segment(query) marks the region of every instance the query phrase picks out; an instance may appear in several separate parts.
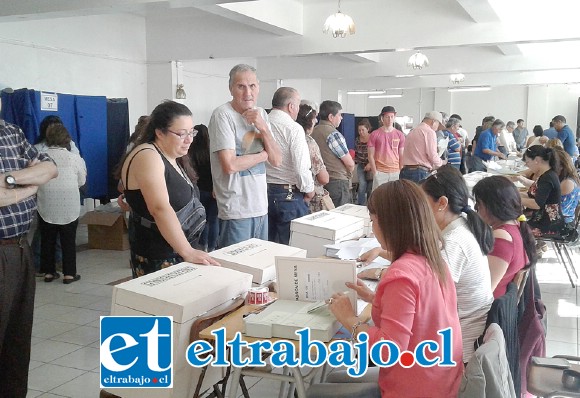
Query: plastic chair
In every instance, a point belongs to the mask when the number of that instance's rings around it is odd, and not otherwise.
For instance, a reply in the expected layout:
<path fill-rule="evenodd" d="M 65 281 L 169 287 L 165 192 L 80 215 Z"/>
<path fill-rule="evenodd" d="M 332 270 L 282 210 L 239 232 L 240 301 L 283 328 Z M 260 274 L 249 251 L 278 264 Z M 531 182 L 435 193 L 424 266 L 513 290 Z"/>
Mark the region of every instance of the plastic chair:
<path fill-rule="evenodd" d="M 580 398 L 580 390 L 572 390 L 565 388 L 562 382 L 562 377 L 564 369 L 560 369 L 536 365 L 532 362 L 528 368 L 527 383 L 528 391 L 536 396 L 546 398 L 559 397 Z M 564 355 L 557 355 L 552 358 L 563 358 L 571 361 L 580 362 L 580 357 Z M 580 372 L 580 365 L 571 363 L 570 368 Z"/>
<path fill-rule="evenodd" d="M 576 283 L 578 279 L 578 274 L 575 267 L 570 253 L 571 245 L 577 243 L 580 235 L 579 231 L 580 221 L 580 202 L 575 210 L 574 230 L 570 234 L 564 237 L 558 237 L 544 236 L 535 238 L 538 240 L 551 243 L 557 255 L 559 262 L 564 266 L 572 286 L 574 289 L 576 287 Z M 574 279 L 572 276 L 573 273 Z"/>
<path fill-rule="evenodd" d="M 231 313 L 235 311 L 244 305 L 244 297 L 239 297 L 229 305 L 215 313 L 201 317 L 200 317 L 193 322 L 190 332 L 190 343 L 199 340 L 199 336 L 200 332 Z M 224 376 L 220 381 L 213 385 L 213 392 L 204 398 L 224 398 L 227 384 L 231 371 L 232 370 L 228 367 Z M 199 398 L 204 378 L 207 370 L 207 366 L 202 369 L 202 370 L 197 383 L 193 398 Z M 243 378 L 240 376 L 240 384 L 244 397 L 249 398 L 249 394 Z"/>

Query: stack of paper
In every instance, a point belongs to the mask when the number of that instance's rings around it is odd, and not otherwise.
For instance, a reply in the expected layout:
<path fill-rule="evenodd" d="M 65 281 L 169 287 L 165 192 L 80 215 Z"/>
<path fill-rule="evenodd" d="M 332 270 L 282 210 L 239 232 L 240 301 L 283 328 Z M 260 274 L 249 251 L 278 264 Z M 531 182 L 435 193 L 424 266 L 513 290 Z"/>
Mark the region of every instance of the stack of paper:
<path fill-rule="evenodd" d="M 295 332 L 306 327 L 310 329 L 310 339 L 326 342 L 330 341 L 340 327 L 339 323 L 331 312 L 329 311 L 328 306 L 323 306 L 309 313 L 310 310 L 320 305 L 318 302 L 310 302 L 287 300 L 280 299 L 269 305 L 264 311 L 257 314 L 251 314 L 244 319 L 245 334 L 252 337 L 265 338 L 269 338 L 276 337 L 296 340 L 298 337 Z"/>

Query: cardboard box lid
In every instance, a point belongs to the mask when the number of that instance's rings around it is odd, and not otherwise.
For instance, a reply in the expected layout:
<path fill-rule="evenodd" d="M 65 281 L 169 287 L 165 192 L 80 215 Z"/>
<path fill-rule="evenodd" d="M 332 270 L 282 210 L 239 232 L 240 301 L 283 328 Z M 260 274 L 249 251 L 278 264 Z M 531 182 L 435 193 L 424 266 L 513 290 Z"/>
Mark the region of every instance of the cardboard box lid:
<path fill-rule="evenodd" d="M 243 265 L 251 268 L 264 269 L 275 266 L 275 256 L 281 256 L 292 257 L 297 256 L 302 257 L 306 257 L 306 251 L 303 249 L 254 238 L 245 241 L 217 250 L 210 252 L 210 256 L 218 261 L 223 265 L 225 262 Z"/>
<path fill-rule="evenodd" d="M 310 214 L 297 219 L 292 220 L 291 225 L 291 231 L 319 237 L 331 240 L 338 240 L 345 236 L 350 234 L 355 231 L 364 229 L 364 221 L 361 217 L 356 217 L 338 212 L 320 211 L 313 214 Z"/>
<path fill-rule="evenodd" d="M 346 204 L 329 211 L 334 212 L 338 212 L 349 215 L 362 218 L 367 220 L 367 224 L 370 223 L 370 215 L 366 206 L 351 204 Z"/>
<path fill-rule="evenodd" d="M 115 286 L 113 293 L 113 304 L 131 308 L 147 314 L 173 316 L 174 322 L 185 323 L 238 296 L 245 295 L 251 286 L 252 280 L 251 275 L 222 267 L 198 265 L 184 262 Z"/>
<path fill-rule="evenodd" d="M 112 226 L 120 217 L 123 218 L 123 222 L 126 223 L 123 212 L 108 212 L 92 211 L 86 213 L 79 221 L 84 224 L 102 225 L 107 226 Z"/>

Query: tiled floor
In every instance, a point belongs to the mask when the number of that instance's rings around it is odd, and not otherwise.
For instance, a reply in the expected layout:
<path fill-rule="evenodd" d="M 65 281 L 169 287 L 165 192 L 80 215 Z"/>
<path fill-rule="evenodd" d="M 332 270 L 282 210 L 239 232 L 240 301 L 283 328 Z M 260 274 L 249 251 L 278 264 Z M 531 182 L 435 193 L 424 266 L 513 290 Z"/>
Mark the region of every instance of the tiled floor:
<path fill-rule="evenodd" d="M 53 397 L 96 398 L 99 394 L 99 317 L 110 313 L 112 286 L 106 285 L 130 275 L 128 264 L 128 252 L 92 250 L 78 252 L 78 271 L 82 276 L 81 281 L 65 286 L 60 281 L 45 283 L 38 278 L 34 319 L 32 357 L 30 365 L 29 390 L 28 397 Z M 580 319 L 580 298 L 577 289 L 571 288 L 563 268 L 556 260 L 551 249 L 538 264 L 538 278 L 541 284 L 543 299 L 548 309 L 547 354 L 579 354 L 580 341 L 578 332 Z M 277 396 L 278 382 L 249 378 L 247 382 L 252 397 L 256 398 Z M 86 227 L 79 226 L 79 244 L 86 242 Z M 577 264 L 580 255 L 574 253 Z"/>

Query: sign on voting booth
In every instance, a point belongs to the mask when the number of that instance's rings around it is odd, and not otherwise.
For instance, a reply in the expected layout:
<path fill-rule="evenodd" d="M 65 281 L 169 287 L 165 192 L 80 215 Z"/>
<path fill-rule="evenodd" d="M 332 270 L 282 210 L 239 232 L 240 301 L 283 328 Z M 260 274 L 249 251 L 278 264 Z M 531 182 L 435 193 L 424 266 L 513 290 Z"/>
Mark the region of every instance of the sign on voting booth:
<path fill-rule="evenodd" d="M 211 252 L 210 256 L 216 260 L 224 267 L 247 273 L 252 275 L 253 284 L 261 285 L 276 279 L 275 260 L 275 256 L 297 257 L 306 258 L 306 250 L 299 248 L 262 240 L 255 238 L 254 238 Z"/>
<path fill-rule="evenodd" d="M 245 296 L 251 287 L 251 275 L 222 267 L 198 265 L 189 263 L 180 263 L 156 272 L 116 285 L 113 290 L 111 315 L 136 316 L 173 316 L 173 355 L 174 381 L 172 389 L 107 389 L 107 391 L 123 397 L 183 398 L 192 396 L 201 370 L 190 366 L 186 360 L 186 350 L 189 344 L 190 330 L 194 321 L 201 316 L 208 315 L 219 310 L 232 303 L 236 298 Z M 212 378 L 206 374 L 205 382 L 210 383 Z"/>
<path fill-rule="evenodd" d="M 362 218 L 349 215 L 338 212 L 320 211 L 291 221 L 291 228 L 290 245 L 307 250 L 308 257 L 319 257 L 325 255 L 325 249 L 324 245 L 337 243 L 344 240 L 357 239 L 364 235 L 364 221 Z"/>

